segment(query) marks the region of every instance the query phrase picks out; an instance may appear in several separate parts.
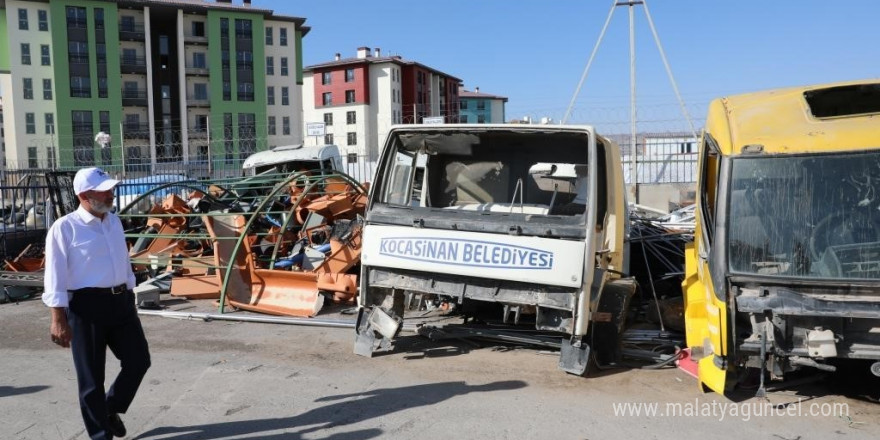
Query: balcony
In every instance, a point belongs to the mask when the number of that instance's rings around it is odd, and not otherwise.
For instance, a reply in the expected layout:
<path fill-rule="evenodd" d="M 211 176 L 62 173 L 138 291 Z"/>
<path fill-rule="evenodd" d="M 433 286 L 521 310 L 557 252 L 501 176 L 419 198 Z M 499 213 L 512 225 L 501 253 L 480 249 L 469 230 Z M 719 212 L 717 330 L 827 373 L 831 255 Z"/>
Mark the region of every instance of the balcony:
<path fill-rule="evenodd" d="M 203 44 L 208 44 L 208 36 L 204 35 L 199 36 L 189 33 L 184 35 L 184 40 L 186 43 Z"/>
<path fill-rule="evenodd" d="M 122 74 L 146 74 L 146 58 L 143 56 L 122 56 L 120 59 L 120 69 Z"/>
<path fill-rule="evenodd" d="M 123 124 L 123 137 L 126 139 L 149 139 L 150 133 L 149 124 L 143 123 L 129 123 L 127 122 Z"/>
<path fill-rule="evenodd" d="M 210 100 L 208 96 L 203 96 L 187 95 L 187 107 L 210 107 Z"/>
<path fill-rule="evenodd" d="M 208 67 L 203 65 L 201 66 L 195 66 L 191 64 L 187 64 L 185 67 L 185 72 L 187 75 L 200 76 L 208 76 L 209 72 Z"/>
<path fill-rule="evenodd" d="M 188 138 L 191 140 L 206 140 L 208 136 L 207 129 L 204 127 L 195 127 L 189 129 L 188 134 Z"/>
<path fill-rule="evenodd" d="M 122 90 L 122 104 L 124 107 L 129 106 L 147 106 L 147 94 L 146 90 L 136 89 Z"/>
<path fill-rule="evenodd" d="M 136 22 L 132 24 L 120 24 L 119 29 L 119 36 L 120 40 L 133 41 L 145 41 L 145 33 L 144 24 Z"/>
<path fill-rule="evenodd" d="M 87 98 L 91 98 L 91 87 L 79 87 L 71 86 L 70 93 L 70 97 Z"/>

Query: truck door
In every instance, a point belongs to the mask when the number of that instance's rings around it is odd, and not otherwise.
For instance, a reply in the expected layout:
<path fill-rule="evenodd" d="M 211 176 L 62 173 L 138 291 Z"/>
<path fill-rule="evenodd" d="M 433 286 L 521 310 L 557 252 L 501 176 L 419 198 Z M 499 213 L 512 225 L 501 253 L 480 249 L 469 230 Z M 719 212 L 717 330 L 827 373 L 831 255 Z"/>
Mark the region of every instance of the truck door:
<path fill-rule="evenodd" d="M 718 147 L 711 135 L 704 133 L 699 158 L 698 195 L 694 243 L 686 248 L 686 265 L 684 282 L 686 334 L 687 343 L 695 357 L 699 358 L 699 376 L 700 382 L 716 392 L 723 394 L 727 376 L 727 313 L 724 284 L 711 276 L 721 268 L 715 266 L 722 263 L 713 260 L 712 255 L 720 255 L 714 248 L 716 231 L 717 199 L 719 185 L 720 163 L 721 156 Z"/>

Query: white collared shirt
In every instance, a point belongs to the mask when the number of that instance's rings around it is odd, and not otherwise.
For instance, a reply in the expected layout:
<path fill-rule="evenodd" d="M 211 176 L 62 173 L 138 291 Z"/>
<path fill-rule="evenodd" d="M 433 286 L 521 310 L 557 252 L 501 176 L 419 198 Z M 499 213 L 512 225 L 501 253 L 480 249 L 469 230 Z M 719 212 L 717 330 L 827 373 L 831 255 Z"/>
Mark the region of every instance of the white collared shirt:
<path fill-rule="evenodd" d="M 115 214 L 109 213 L 105 214 L 103 220 L 93 215 L 80 206 L 77 210 L 55 221 L 47 232 L 45 251 L 45 266 L 43 302 L 50 307 L 67 307 L 70 299 L 69 291 L 87 287 L 112 287 L 124 283 L 131 289 L 135 286 L 135 278 L 132 271 L 127 247 L 121 222 Z"/>

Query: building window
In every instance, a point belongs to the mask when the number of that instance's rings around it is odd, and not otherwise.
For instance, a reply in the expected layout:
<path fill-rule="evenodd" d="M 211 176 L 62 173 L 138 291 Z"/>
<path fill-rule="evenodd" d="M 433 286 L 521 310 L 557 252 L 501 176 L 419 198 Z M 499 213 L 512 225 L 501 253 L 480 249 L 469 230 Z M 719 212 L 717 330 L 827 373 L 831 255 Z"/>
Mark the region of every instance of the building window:
<path fill-rule="evenodd" d="M 285 106 L 289 105 L 289 89 L 286 85 L 281 88 L 281 105 Z"/>
<path fill-rule="evenodd" d="M 281 57 L 280 62 L 280 75 L 283 76 L 288 76 L 288 58 L 286 57 Z"/>
<path fill-rule="evenodd" d="M 124 128 L 125 126 L 125 131 L 130 132 L 136 132 L 140 130 L 139 114 L 125 114 L 125 121 Z"/>
<path fill-rule="evenodd" d="M 141 131 L 141 115 L 135 113 L 125 115 L 125 131 L 136 132 Z"/>
<path fill-rule="evenodd" d="M 67 28 L 80 28 L 85 29 L 87 26 L 86 11 L 86 7 L 75 7 L 69 6 L 66 7 L 67 23 Z"/>
<path fill-rule="evenodd" d="M 195 37 L 205 37 L 205 23 L 202 21 L 193 21 L 192 24 L 192 35 Z"/>
<path fill-rule="evenodd" d="M 286 116 L 282 118 L 282 134 L 285 135 L 290 135 L 290 118 Z"/>
<path fill-rule="evenodd" d="M 133 99 L 138 98 L 138 83 L 135 81 L 125 81 L 123 84 L 123 99 Z"/>
<path fill-rule="evenodd" d="M 108 96 L 108 81 L 106 77 L 99 77 L 98 80 L 98 92 L 99 98 L 107 98 Z"/>
<path fill-rule="evenodd" d="M 347 124 L 355 124 L 356 122 L 356 112 L 354 111 L 347 111 L 346 116 Z"/>
<path fill-rule="evenodd" d="M 479 115 L 477 115 L 477 122 L 480 123 L 485 123 L 485 116 L 481 114 Z"/>
<path fill-rule="evenodd" d="M 355 132 L 348 132 L 347 135 L 347 145 L 352 146 L 357 144 L 357 133 Z"/>
<path fill-rule="evenodd" d="M 203 69 L 207 68 L 206 55 L 204 52 L 193 52 L 193 67 L 196 68 Z"/>
<path fill-rule="evenodd" d="M 255 114 L 251 113 L 238 113 L 239 147 L 239 159 L 242 160 L 255 152 L 256 148 L 256 137 Z"/>
<path fill-rule="evenodd" d="M 27 43 L 21 43 L 20 48 L 21 46 L 21 65 L 31 65 L 31 60 L 30 45 Z"/>
<path fill-rule="evenodd" d="M 332 104 L 332 92 L 324 92 L 322 95 L 322 101 L 324 106 L 328 106 Z"/>
<path fill-rule="evenodd" d="M 355 101 L 355 91 L 353 90 L 346 90 L 345 95 L 345 102 L 348 103 L 354 103 Z"/>
<path fill-rule="evenodd" d="M 43 94 L 44 92 L 43 99 L 46 100 L 52 100 L 53 98 L 52 85 L 51 79 L 43 79 Z"/>
<path fill-rule="evenodd" d="M 287 29 L 282 27 L 283 28 L 279 28 L 279 44 L 282 46 L 287 46 Z"/>
<path fill-rule="evenodd" d="M 252 38 L 252 20 L 242 19 L 235 19 L 236 37 L 240 39 L 248 39 L 248 40 Z M 241 115 L 239 115 L 239 119 L 241 120 Z"/>
<path fill-rule="evenodd" d="M 28 30 L 28 18 L 27 9 L 18 9 L 19 26 L 19 30 Z"/>
<path fill-rule="evenodd" d="M 265 30 L 265 45 L 269 46 L 273 45 L 273 28 L 271 27 L 266 27 Z"/>
<path fill-rule="evenodd" d="M 104 23 L 104 8 L 94 8 L 95 28 L 97 30 L 102 30 L 105 28 Z"/>
<path fill-rule="evenodd" d="M 237 99 L 240 101 L 254 101 L 254 84 L 249 82 L 238 82 L 238 92 Z"/>
<path fill-rule="evenodd" d="M 134 16 L 121 16 L 120 18 L 119 27 L 121 31 L 130 32 L 135 32 L 135 23 Z"/>
<path fill-rule="evenodd" d="M 75 64 L 88 64 L 89 60 L 88 51 L 88 46 L 85 42 L 73 41 L 68 42 L 68 49 L 69 59 L 70 63 Z M 123 59 L 123 63 L 128 60 Z M 134 63 L 133 59 L 130 63 Z"/>
<path fill-rule="evenodd" d="M 223 122 L 224 132 L 223 130 L 224 144 L 225 160 L 227 164 L 232 163 L 234 151 L 234 137 L 233 118 L 232 113 L 224 113 L 223 119 L 224 123 Z"/>
<path fill-rule="evenodd" d="M 48 31 L 48 14 L 46 10 L 38 10 L 38 29 L 41 31 Z"/>
<path fill-rule="evenodd" d="M 484 100 L 481 100 L 477 101 L 477 110 L 485 110 L 485 102 Z"/>
<path fill-rule="evenodd" d="M 25 120 L 26 134 L 35 134 L 36 130 L 35 129 L 35 114 L 30 112 L 25 113 Z"/>
<path fill-rule="evenodd" d="M 276 117 L 274 116 L 268 116 L 268 135 L 276 135 Z"/>
<path fill-rule="evenodd" d="M 208 89 L 207 84 L 203 83 L 196 83 L 193 85 L 194 89 L 194 98 L 197 100 L 208 100 Z"/>
<path fill-rule="evenodd" d="M 354 69 L 346 69 L 345 74 L 345 81 L 348 82 L 353 82 L 355 78 L 355 74 Z"/>
<path fill-rule="evenodd" d="M 43 116 L 45 117 L 46 125 L 46 134 L 55 134 L 55 115 L 51 113 L 47 113 Z"/>
<path fill-rule="evenodd" d="M 33 99 L 33 88 L 32 79 L 30 78 L 23 78 L 23 98 L 26 99 Z"/>
<path fill-rule="evenodd" d="M 323 85 L 327 85 L 331 84 L 331 72 L 323 72 L 322 75 L 322 83 Z"/>
<path fill-rule="evenodd" d="M 253 52 L 246 50 L 237 51 L 236 55 L 237 65 L 237 70 L 253 70 Z"/>
<path fill-rule="evenodd" d="M 28 160 L 28 167 L 33 169 L 34 168 L 38 168 L 37 155 L 37 147 L 33 146 L 27 148 L 28 152 L 27 151 Z"/>
<path fill-rule="evenodd" d="M 333 114 L 331 113 L 324 113 L 323 116 L 325 126 L 332 126 L 333 124 Z"/>
<path fill-rule="evenodd" d="M 459 106 L 461 110 L 467 110 L 468 108 L 468 101 L 466 100 L 461 100 Z"/>
<path fill-rule="evenodd" d="M 325 134 L 324 137 L 324 141 L 325 145 L 332 145 L 333 143 L 333 134 Z"/>
<path fill-rule="evenodd" d="M 96 43 L 96 60 L 98 64 L 106 64 L 106 45 L 103 43 Z"/>
<path fill-rule="evenodd" d="M 124 48 L 122 51 L 122 64 L 133 65 L 137 64 L 137 50 L 133 48 Z M 84 50 L 88 50 L 85 47 Z"/>
<path fill-rule="evenodd" d="M 460 123 L 468 123 L 468 115 L 460 115 L 459 117 Z"/>
<path fill-rule="evenodd" d="M 52 169 L 56 168 L 55 149 L 55 147 L 47 147 L 47 162 L 48 168 Z"/>
<path fill-rule="evenodd" d="M 47 66 L 51 65 L 49 45 L 41 45 L 41 63 L 43 66 Z"/>
<path fill-rule="evenodd" d="M 348 153 L 346 162 L 349 164 L 357 163 L 358 161 L 358 157 L 357 153 Z"/>
<path fill-rule="evenodd" d="M 274 86 L 267 86 L 267 105 L 275 105 L 275 103 Z"/>
<path fill-rule="evenodd" d="M 223 100 L 226 101 L 230 101 L 231 99 L 231 82 L 227 81 L 223 81 L 222 84 L 223 96 Z"/>
<path fill-rule="evenodd" d="M 269 56 L 267 57 L 266 58 L 266 74 L 269 75 L 274 75 L 274 57 L 270 56 Z"/>

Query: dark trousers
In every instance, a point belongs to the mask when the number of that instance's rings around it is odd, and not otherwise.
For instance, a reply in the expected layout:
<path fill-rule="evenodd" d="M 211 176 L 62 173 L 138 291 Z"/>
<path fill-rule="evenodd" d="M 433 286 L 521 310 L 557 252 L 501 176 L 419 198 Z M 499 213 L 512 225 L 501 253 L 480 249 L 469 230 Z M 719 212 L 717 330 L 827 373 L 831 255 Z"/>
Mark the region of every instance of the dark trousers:
<path fill-rule="evenodd" d="M 68 310 L 68 321 L 72 330 L 71 348 L 78 382 L 80 406 L 85 425 L 91 439 L 100 440 L 111 439 L 105 428 L 108 413 L 126 413 L 150 364 L 149 348 L 135 307 L 133 294 L 130 290 L 120 294 L 100 293 L 76 293 L 71 300 Z M 106 352 L 107 346 L 120 362 L 121 371 L 106 393 L 104 388 Z"/>

